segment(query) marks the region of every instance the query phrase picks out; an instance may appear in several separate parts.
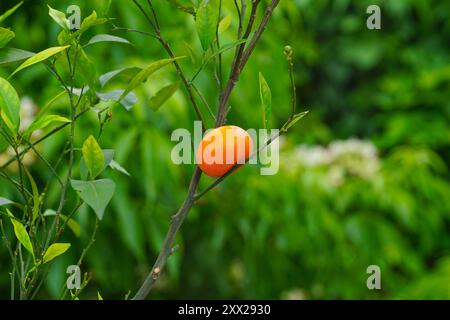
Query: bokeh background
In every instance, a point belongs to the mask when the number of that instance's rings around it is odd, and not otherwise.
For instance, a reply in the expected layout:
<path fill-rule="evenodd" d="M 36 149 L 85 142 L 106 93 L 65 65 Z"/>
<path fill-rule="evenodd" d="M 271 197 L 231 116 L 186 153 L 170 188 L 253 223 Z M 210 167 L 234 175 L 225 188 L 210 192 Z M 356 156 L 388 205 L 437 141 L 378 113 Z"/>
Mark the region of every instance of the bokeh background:
<path fill-rule="evenodd" d="M 290 111 L 289 81 L 283 48 L 287 43 L 293 47 L 299 110 L 310 110 L 309 114 L 281 140 L 280 172 L 273 176 L 260 176 L 258 166 L 250 166 L 233 175 L 194 206 L 177 239 L 180 248 L 169 260 L 168 269 L 151 294 L 152 298 L 352 299 L 450 299 L 450 184 L 449 180 L 450 112 L 450 2 L 413 0 L 378 1 L 324 0 L 282 0 L 230 99 L 231 110 L 228 122 L 246 128 L 260 128 L 262 121 L 257 73 L 263 73 L 272 91 L 274 111 L 269 125 L 275 129 L 283 124 Z M 178 166 L 171 163 L 171 132 L 178 127 L 192 129 L 194 116 L 184 90 L 179 90 L 160 111 L 152 112 L 148 100 L 160 88 L 178 78 L 173 68 L 167 68 L 153 77 L 137 91 L 139 102 L 130 112 L 117 107 L 100 140 L 102 147 L 116 150 L 116 160 L 130 172 L 130 177 L 114 172 L 105 173 L 117 183 L 117 190 L 101 224 L 95 241 L 82 266 L 82 271 L 90 273 L 93 278 L 79 298 L 95 299 L 98 290 L 106 299 L 122 299 L 130 289 L 134 293 L 156 258 L 172 215 L 182 202 L 194 167 L 189 165 Z M 126 37 L 134 46 L 101 43 L 86 49 L 100 74 L 125 66 L 142 66 L 167 56 L 156 41 L 142 35 L 115 30 L 114 35 Z M 9 46 L 35 52 L 56 44 L 59 28 L 48 16 L 45 1 L 29 0 L 6 22 L 17 35 Z M 178 10 L 167 1 L 155 1 L 163 32 L 177 55 L 189 55 L 181 63 L 187 74 L 193 75 L 201 58 L 201 49 L 192 16 Z M 75 217 L 81 226 L 80 238 L 67 231 L 63 240 L 72 243 L 72 248 L 56 260 L 39 297 L 44 299 L 57 298 L 66 279 L 65 267 L 75 263 L 89 239 L 95 216 L 89 208 L 83 206 Z M 23 99 L 23 117 L 29 117 L 62 90 L 41 64 L 22 72 L 11 80 Z M 149 31 L 149 27 L 130 0 L 113 0 L 109 14 L 117 25 Z M 103 17 L 107 1 L 49 1 L 49 5 L 64 12 L 70 4 L 80 5 L 84 18 L 94 10 Z M 9 299 L 10 260 L 4 245 L 0 249 L 0 298 Z M 218 93 L 209 66 L 196 83 L 212 106 L 216 106 Z M 98 130 L 98 122 L 93 112 L 82 119 L 77 128 L 76 143 L 79 148 L 89 134 Z M 56 161 L 68 136 L 64 131 L 40 146 L 51 162 Z M 381 7 L 382 30 L 368 30 L 366 8 L 373 3 Z M 30 155 L 27 163 L 42 188 L 50 175 L 44 164 Z M 381 266 L 382 290 L 367 290 L 368 265 Z M 232 25 L 222 36 L 221 42 L 225 44 L 235 40 L 237 22 L 231 1 L 226 1 L 224 14 L 233 14 Z M 45 208 L 55 208 L 60 191 L 55 183 L 49 190 Z M 0 196 L 11 198 L 17 197 L 5 180 L 0 180 Z M 68 102 L 63 99 L 53 106 L 54 113 L 68 114 Z M 110 24 L 94 28 L 90 33 L 112 33 Z M 7 77 L 18 65 L 2 66 L 0 76 Z M 8 149 L 0 142 L 0 162 L 8 158 Z M 18 2 L 1 0 L 0 13 Z M 225 65 L 229 64 L 233 54 L 231 50 L 225 56 Z M 200 190 L 212 181 L 204 176 Z M 123 87 L 125 83 L 119 81 L 114 86 Z"/>

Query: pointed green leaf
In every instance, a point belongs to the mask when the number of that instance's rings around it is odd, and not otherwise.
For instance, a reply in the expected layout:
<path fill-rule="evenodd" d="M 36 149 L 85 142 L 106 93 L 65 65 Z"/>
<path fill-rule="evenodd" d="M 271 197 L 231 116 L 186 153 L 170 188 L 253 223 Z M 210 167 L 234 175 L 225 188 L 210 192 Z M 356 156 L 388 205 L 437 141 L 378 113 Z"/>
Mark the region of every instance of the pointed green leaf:
<path fill-rule="evenodd" d="M 16 91 L 8 81 L 0 77 L 0 115 L 13 137 L 16 137 L 17 135 L 20 124 L 20 101 L 18 95 Z"/>
<path fill-rule="evenodd" d="M 69 30 L 70 26 L 70 24 L 64 13 L 55 9 L 51 8 L 48 4 L 49 12 L 49 16 L 59 25 L 65 30 Z"/>
<path fill-rule="evenodd" d="M 73 189 L 77 191 L 81 199 L 93 209 L 97 216 L 100 220 L 103 218 L 104 212 L 107 206 L 111 200 L 115 190 L 115 184 L 112 180 L 108 179 L 103 179 L 101 180 L 89 181 L 71 180 L 71 184 Z"/>
<path fill-rule="evenodd" d="M 133 77 L 137 75 L 137 73 L 141 71 L 142 69 L 135 67 L 129 67 L 127 68 L 123 68 L 116 70 L 111 71 L 104 74 L 99 77 L 99 80 L 102 87 L 106 85 L 109 81 L 119 75 L 121 76 L 119 78 L 126 82 L 129 82 Z"/>
<path fill-rule="evenodd" d="M 157 92 L 150 100 L 149 105 L 150 103 L 150 107 L 153 111 L 157 111 L 178 89 L 180 85 L 179 81 L 164 87 Z"/>
<path fill-rule="evenodd" d="M 55 243 L 51 245 L 50 246 L 46 251 L 43 258 L 43 264 L 47 263 L 66 252 L 70 247 L 72 245 L 69 243 Z"/>
<path fill-rule="evenodd" d="M 219 4 L 218 0 L 202 0 L 199 6 L 196 16 L 196 27 L 197 31 L 203 50 L 206 51 L 215 38 L 216 34 L 216 30 L 219 17 Z"/>
<path fill-rule="evenodd" d="M 91 135 L 85 140 L 85 141 L 82 147 L 83 158 L 91 176 L 94 179 L 103 169 L 105 165 L 105 157 L 96 139 Z"/>
<path fill-rule="evenodd" d="M 294 116 L 288 123 L 283 126 L 282 130 L 285 131 L 286 131 L 293 126 L 301 119 L 308 114 L 309 111 L 305 111 L 305 112 L 300 113 Z"/>
<path fill-rule="evenodd" d="M 15 12 L 23 3 L 23 1 L 22 1 L 10 9 L 8 10 L 0 16 L 0 24 L 7 18 Z"/>
<path fill-rule="evenodd" d="M 8 43 L 15 37 L 15 33 L 9 29 L 3 28 L 0 27 L 0 48 L 2 48 Z"/>
<path fill-rule="evenodd" d="M 0 198 L 0 206 L 4 206 L 6 205 L 13 204 L 14 202 L 8 199 L 1 197 Z"/>
<path fill-rule="evenodd" d="M 120 43 L 131 44 L 128 40 L 123 38 L 111 35 L 105 34 L 99 34 L 94 36 L 88 41 L 89 42 L 85 45 L 87 46 L 91 45 L 95 43 L 104 42 L 116 42 Z"/>
<path fill-rule="evenodd" d="M 110 164 L 113 160 L 115 152 L 114 150 L 110 149 L 104 149 L 106 150 L 102 150 L 105 160 L 104 165 L 102 169 L 99 173 L 99 174 L 105 170 Z M 82 156 L 80 163 L 80 176 L 82 180 L 87 180 L 87 179 L 89 172 L 83 157 Z"/>
<path fill-rule="evenodd" d="M 232 21 L 232 17 L 231 15 L 227 15 L 220 21 L 218 29 L 218 33 L 220 34 L 226 31 L 230 26 Z"/>
<path fill-rule="evenodd" d="M 267 83 L 262 73 L 259 73 L 259 79 L 260 97 L 262 106 L 263 116 L 263 126 L 264 128 L 268 128 L 269 123 L 269 119 L 272 111 L 272 97 L 270 88 Z"/>
<path fill-rule="evenodd" d="M 2 48 L 2 50 L 0 50 L 0 66 L 9 64 L 27 59 L 35 54 L 32 52 L 27 51 L 19 49 L 11 48 Z"/>
<path fill-rule="evenodd" d="M 130 83 L 126 89 L 122 94 L 119 100 L 120 101 L 121 100 L 128 95 L 128 94 L 142 83 L 151 75 L 158 70 L 178 59 L 185 58 L 183 57 L 175 57 L 177 58 L 167 59 L 163 59 L 155 62 L 151 64 L 147 67 L 143 69 L 132 79 Z"/>
<path fill-rule="evenodd" d="M 68 123 L 72 121 L 62 116 L 56 115 L 45 115 L 37 119 L 24 131 L 23 136 L 27 136 L 31 134 L 35 131 L 41 129 L 42 129 L 54 123 Z"/>
<path fill-rule="evenodd" d="M 103 298 L 99 292 L 97 292 L 98 301 L 99 300 L 103 300 Z"/>
<path fill-rule="evenodd" d="M 24 168 L 30 182 L 32 190 L 33 205 L 32 216 L 32 223 L 34 223 L 37 218 L 39 214 L 40 200 L 40 195 L 36 184 L 34 179 L 29 171 L 25 166 Z"/>
<path fill-rule="evenodd" d="M 18 221 L 8 209 L 6 209 L 14 228 L 14 232 L 16 237 L 26 250 L 30 252 L 33 258 L 33 260 L 35 260 L 35 256 L 32 244 L 28 233 L 25 228 L 20 221 Z"/>
<path fill-rule="evenodd" d="M 128 176 L 130 176 L 130 173 L 117 162 L 114 160 L 112 160 L 109 164 L 109 165 L 112 169 L 120 172 Z"/>
<path fill-rule="evenodd" d="M 43 61 L 53 56 L 66 49 L 71 46 L 63 46 L 61 47 L 55 47 L 49 48 L 38 53 L 34 55 L 28 59 L 11 74 L 10 77 L 14 75 L 18 72 L 30 66 Z"/>

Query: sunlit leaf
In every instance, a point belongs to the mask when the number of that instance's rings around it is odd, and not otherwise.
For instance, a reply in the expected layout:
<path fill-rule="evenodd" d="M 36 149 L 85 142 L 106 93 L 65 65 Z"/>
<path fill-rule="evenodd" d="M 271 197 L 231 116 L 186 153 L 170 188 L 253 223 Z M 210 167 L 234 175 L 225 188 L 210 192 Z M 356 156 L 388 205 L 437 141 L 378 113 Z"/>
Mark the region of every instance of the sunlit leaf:
<path fill-rule="evenodd" d="M 112 160 L 109 164 L 109 165 L 112 169 L 120 172 L 128 176 L 130 176 L 129 172 L 119 164 L 119 163 L 114 160 Z"/>
<path fill-rule="evenodd" d="M 13 137 L 16 137 L 17 135 L 20 124 L 20 101 L 18 95 L 16 91 L 8 81 L 0 77 L 0 111 L 1 117 L 6 125 L 6 126 Z"/>
<path fill-rule="evenodd" d="M 66 252 L 70 247 L 72 245 L 69 243 L 55 243 L 51 245 L 50 245 L 48 249 L 46 251 L 43 258 L 43 264 L 47 263 Z"/>
<path fill-rule="evenodd" d="M 35 131 L 41 129 L 42 129 L 54 123 L 68 123 L 72 121 L 70 120 L 65 117 L 57 115 L 45 115 L 37 119 L 24 131 L 23 136 L 27 136 L 31 134 Z"/>
<path fill-rule="evenodd" d="M 34 55 L 28 59 L 13 72 L 10 76 L 11 77 L 20 71 L 37 63 L 44 61 L 49 58 L 65 50 L 71 46 L 63 46 L 61 47 L 55 47 L 49 48 L 38 53 Z"/>
<path fill-rule="evenodd" d="M 14 202 L 6 198 L 0 197 L 0 206 L 4 206 L 6 205 L 13 204 Z"/>
<path fill-rule="evenodd" d="M 227 15 L 220 21 L 218 29 L 218 33 L 220 34 L 226 31 L 230 26 L 232 21 L 232 17 L 231 15 Z"/>
<path fill-rule="evenodd" d="M 300 120 L 305 116 L 307 115 L 309 111 L 305 111 L 305 112 L 300 113 L 294 116 L 283 128 L 283 130 L 287 131 L 287 130 L 293 126 Z"/>
<path fill-rule="evenodd" d="M 30 253 L 33 257 L 33 260 L 35 260 L 35 256 L 32 244 L 28 233 L 25 228 L 20 221 L 18 221 L 8 209 L 6 209 L 14 228 L 14 232 L 16 237 L 26 250 L 30 252 Z"/>
<path fill-rule="evenodd" d="M 15 33 L 8 29 L 2 28 L 0 26 L 0 48 L 2 48 L 8 43 L 15 37 Z"/>
<path fill-rule="evenodd" d="M 49 11 L 49 16 L 59 25 L 65 30 L 69 30 L 70 26 L 68 19 L 66 17 L 65 13 L 62 12 L 52 8 L 48 5 Z"/>
<path fill-rule="evenodd" d="M 115 42 L 120 43 L 131 44 L 128 40 L 123 38 L 111 35 L 105 34 L 100 34 L 93 36 L 88 42 L 86 45 L 87 46 L 97 43 L 102 42 Z"/>
<path fill-rule="evenodd" d="M 93 179 L 103 170 L 105 163 L 105 157 L 96 139 L 91 135 L 83 142 L 82 150 L 83 158 L 89 171 L 90 175 Z"/>
<path fill-rule="evenodd" d="M 0 24 L 7 18 L 15 12 L 23 3 L 23 1 L 20 1 L 19 3 L 1 15 L 0 16 Z"/>

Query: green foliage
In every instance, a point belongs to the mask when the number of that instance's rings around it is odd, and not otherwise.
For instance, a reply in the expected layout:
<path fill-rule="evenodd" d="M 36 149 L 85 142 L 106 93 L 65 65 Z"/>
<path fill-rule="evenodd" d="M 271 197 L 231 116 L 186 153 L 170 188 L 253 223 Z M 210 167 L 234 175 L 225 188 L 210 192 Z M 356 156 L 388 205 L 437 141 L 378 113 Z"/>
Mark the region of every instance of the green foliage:
<path fill-rule="evenodd" d="M 1 117 L 13 137 L 17 135 L 20 123 L 20 103 L 18 95 L 15 89 L 11 85 L 8 81 L 0 77 L 0 107 Z"/>
<path fill-rule="evenodd" d="M 150 107 L 153 111 L 157 111 L 178 89 L 180 85 L 180 81 L 178 81 L 162 88 L 151 98 L 149 103 Z"/>
<path fill-rule="evenodd" d="M 270 88 L 261 72 L 260 74 L 259 72 L 259 87 L 261 103 L 262 107 L 263 121 L 263 128 L 269 128 L 269 121 L 272 110 L 272 97 Z"/>
<path fill-rule="evenodd" d="M 56 115 L 45 115 L 41 117 L 36 119 L 23 133 L 24 136 L 28 136 L 37 130 L 39 130 L 45 128 L 50 125 L 54 123 L 69 123 L 72 121 L 62 116 Z"/>
<path fill-rule="evenodd" d="M 51 261 L 57 257 L 63 254 L 70 248 L 71 244 L 69 243 L 53 243 L 55 244 L 50 245 L 48 249 L 46 251 L 43 257 L 43 264 L 47 263 Z"/>
<path fill-rule="evenodd" d="M 155 72 L 169 64 L 173 63 L 173 61 L 184 58 L 185 57 L 176 57 L 178 58 L 168 59 L 164 59 L 154 62 L 143 69 L 133 78 L 125 90 L 122 94 L 119 99 L 120 100 L 124 99 L 128 94 L 144 82 L 150 76 Z"/>
<path fill-rule="evenodd" d="M 2 48 L 15 37 L 15 34 L 11 30 L 3 28 L 0 27 L 0 48 Z"/>
<path fill-rule="evenodd" d="M 216 28 L 218 23 L 219 15 L 219 0 L 202 0 L 198 8 L 196 15 L 196 25 L 197 31 L 203 50 L 207 51 L 211 43 L 215 40 L 216 34 Z"/>
<path fill-rule="evenodd" d="M 283 127 L 291 110 L 290 83 L 283 49 L 287 43 L 295 50 L 295 74 L 300 112 L 282 128 L 290 131 L 281 139 L 280 170 L 276 176 L 260 176 L 258 165 L 240 169 L 196 204 L 176 241 L 178 248 L 168 260 L 168 268 L 152 293 L 152 298 L 202 298 L 241 299 L 245 298 L 336 299 L 448 299 L 449 267 L 449 136 L 449 50 L 450 27 L 445 12 L 450 12 L 450 3 L 443 1 L 389 1 L 382 3 L 382 30 L 366 30 L 365 21 L 366 2 L 337 0 L 332 3 L 312 1 L 282 1 L 231 95 L 228 122 L 246 128 L 262 128 L 258 72 L 262 71 L 272 94 L 271 128 Z M 36 51 L 54 46 L 59 32 L 62 46 L 70 45 L 69 56 L 74 58 L 75 40 L 84 45 L 97 34 L 109 34 L 126 38 L 133 46 L 109 43 L 86 47 L 84 53 L 89 60 L 84 70 L 78 69 L 72 84 L 65 54 L 54 56 L 61 76 L 74 88 L 93 87 L 92 93 L 73 96 L 78 112 L 88 109 L 76 122 L 74 160 L 75 193 L 69 186 L 66 203 L 59 220 L 69 228 L 57 242 L 72 243 L 72 249 L 50 262 L 51 270 L 37 298 L 59 298 L 65 281 L 67 265 L 76 263 L 79 255 L 87 246 L 96 218 L 103 216 L 95 241 L 82 264 L 82 271 L 96 275 L 79 298 L 97 299 L 97 288 L 109 298 L 122 299 L 129 289 L 134 290 L 160 249 L 171 217 L 184 199 L 193 166 L 175 166 L 171 161 L 171 132 L 176 128 L 192 129 L 192 121 L 196 119 L 185 89 L 177 91 L 157 112 L 151 112 L 153 94 L 178 80 L 175 68 L 161 68 L 147 81 L 148 76 L 136 76 L 151 63 L 168 57 L 155 38 L 115 29 L 95 13 L 84 20 L 82 30 L 65 33 L 49 17 L 45 3 L 36 7 L 26 3 L 6 21 L 16 37 L 0 50 L 0 76 L 5 78 Z M 199 1 L 179 0 L 175 1 L 153 1 L 163 33 L 175 55 L 193 57 L 177 62 L 214 111 L 218 103 L 218 86 L 212 78 L 220 56 L 223 62 L 223 78 L 227 80 L 236 47 L 238 22 L 233 1 L 225 1 L 220 18 L 202 17 L 205 33 L 197 34 L 199 18 L 194 19 Z M 23 158 L 45 202 L 39 202 L 47 227 L 52 225 L 58 207 L 62 188 L 43 160 L 30 150 Z M 31 68 L 15 75 L 13 84 L 20 97 L 30 96 L 39 109 L 59 95 L 62 86 L 43 68 Z M 32 186 L 23 171 L 28 198 L 25 202 L 16 187 L 0 176 L 0 210 L 11 209 L 34 242 L 28 219 L 35 207 Z M 70 122 L 65 129 L 36 147 L 53 166 L 63 157 L 56 171 L 64 181 L 68 171 Z M 126 0 L 113 1 L 108 15 L 116 25 L 150 32 L 147 21 Z M 100 180 L 87 181 L 89 170 L 82 156 L 82 144 L 91 133 L 101 145 L 105 161 Z M 0 273 L 0 298 L 10 298 L 9 253 L 1 246 L 0 259 L 8 268 Z M 70 100 L 67 94 L 53 100 L 45 113 L 70 118 Z M 382 291 L 366 289 L 368 264 L 381 266 Z M 17 98 L 9 114 L 14 131 L 24 137 L 19 121 L 19 102 Z M 129 93 L 139 98 L 130 110 L 111 107 L 110 102 L 124 101 Z M 0 165 L 15 155 L 0 135 Z M 106 1 L 82 4 L 82 12 L 103 12 Z M 52 131 L 53 124 L 34 131 L 31 142 Z M 18 181 L 19 169 L 16 161 L 4 171 Z M 26 130 L 34 120 L 28 111 L 20 120 Z M 17 243 L 13 226 L 5 224 L 8 239 Z M 213 31 L 219 20 L 221 29 L 219 50 Z M 57 3 L 61 11 L 73 1 Z M 42 250 L 33 244 L 37 257 L 42 257 Z M 311 112 L 294 126 L 306 109 Z M 200 189 L 207 187 L 210 181 L 202 179 Z M 7 135 L 14 134 L 3 119 Z M 195 95 L 202 109 L 204 100 Z M 111 181 L 98 187 L 96 181 Z M 0 12 L 10 8 L 2 3 Z M 232 15 L 229 27 L 225 18 Z M 25 13 L 33 8 L 33 17 Z M 70 215 L 79 202 L 81 207 Z"/>
<path fill-rule="evenodd" d="M 94 137 L 91 134 L 85 141 L 82 148 L 82 152 L 84 161 L 89 171 L 91 179 L 95 179 L 104 168 L 105 164 L 105 157 L 98 143 Z"/>
<path fill-rule="evenodd" d="M 115 188 L 115 184 L 112 180 L 108 179 L 100 179 L 102 180 L 85 181 L 75 180 L 71 180 L 71 184 L 73 189 L 77 191 L 81 199 L 93 209 L 97 216 L 99 220 L 103 219 L 104 212 L 107 206 L 111 200 L 114 193 Z"/>
<path fill-rule="evenodd" d="M 40 62 L 44 61 L 53 56 L 67 49 L 70 46 L 64 46 L 62 47 L 54 47 L 46 49 L 36 54 L 29 58 L 14 71 L 10 76 L 11 77 L 20 71 L 33 65 Z"/>
<path fill-rule="evenodd" d="M 14 217 L 10 210 L 6 209 L 7 212 L 10 218 L 11 223 L 13 224 L 14 232 L 15 235 L 17 239 L 26 250 L 32 255 L 34 261 L 35 259 L 35 255 L 32 243 L 31 242 L 29 235 L 26 229 L 22 223 Z"/>

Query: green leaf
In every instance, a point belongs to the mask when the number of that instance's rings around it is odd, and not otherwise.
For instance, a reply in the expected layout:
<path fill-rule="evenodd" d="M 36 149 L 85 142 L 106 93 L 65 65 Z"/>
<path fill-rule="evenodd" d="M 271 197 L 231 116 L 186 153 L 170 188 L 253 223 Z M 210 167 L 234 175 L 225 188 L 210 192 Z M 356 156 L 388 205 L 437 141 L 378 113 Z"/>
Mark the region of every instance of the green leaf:
<path fill-rule="evenodd" d="M 49 11 L 49 16 L 59 25 L 65 30 L 69 30 L 70 26 L 70 24 L 67 18 L 66 17 L 65 13 L 62 12 L 54 9 L 52 8 L 48 5 Z"/>
<path fill-rule="evenodd" d="M 288 123 L 283 126 L 282 131 L 286 131 L 293 126 L 301 119 L 308 114 L 309 111 L 305 111 L 305 112 L 300 113 L 294 116 Z"/>
<path fill-rule="evenodd" d="M 88 86 L 88 92 L 92 93 L 91 99 L 91 103 L 93 103 L 93 99 L 96 98 L 95 92 L 99 90 L 101 86 L 99 81 L 98 76 L 95 65 L 92 60 L 88 57 L 83 49 L 78 49 L 78 61 L 77 68 L 79 72 L 86 82 Z"/>
<path fill-rule="evenodd" d="M 178 81 L 162 88 L 151 98 L 149 103 L 150 107 L 153 111 L 157 111 L 178 89 L 180 85 L 180 81 Z"/>
<path fill-rule="evenodd" d="M 103 300 L 103 299 L 100 293 L 98 291 L 97 294 L 98 300 Z"/>
<path fill-rule="evenodd" d="M 46 127 L 53 123 L 57 122 L 58 123 L 69 123 L 72 121 L 62 116 L 56 115 L 45 115 L 37 119 L 24 131 L 23 136 L 27 136 L 32 134 L 35 131 Z"/>
<path fill-rule="evenodd" d="M 82 147 L 83 158 L 87 167 L 92 178 L 93 179 L 102 171 L 105 165 L 105 157 L 96 139 L 91 135 L 90 135 L 85 141 Z"/>
<path fill-rule="evenodd" d="M 111 35 L 105 34 L 100 34 L 92 37 L 86 45 L 87 46 L 91 45 L 95 43 L 104 42 L 116 42 L 120 43 L 131 44 L 128 40 L 123 38 Z"/>
<path fill-rule="evenodd" d="M 101 180 L 89 181 L 71 180 L 71 184 L 73 189 L 77 191 L 81 199 L 93 209 L 97 216 L 100 220 L 103 218 L 104 212 L 107 206 L 111 200 L 115 190 L 115 184 L 112 180 L 108 179 L 103 179 Z"/>
<path fill-rule="evenodd" d="M 119 101 L 123 99 L 125 97 L 133 90 L 137 87 L 143 82 L 151 75 L 158 70 L 178 59 L 185 58 L 183 57 L 175 57 L 177 58 L 167 59 L 163 59 L 155 62 L 143 69 L 132 79 L 130 83 L 126 89 L 122 94 L 119 100 Z"/>
<path fill-rule="evenodd" d="M 111 149 L 104 149 L 106 150 L 102 150 L 105 160 L 104 165 L 102 169 L 99 173 L 99 174 L 105 170 L 110 164 L 113 160 L 115 151 Z M 82 180 L 87 180 L 87 179 L 89 172 L 83 157 L 82 156 L 80 163 L 80 176 Z"/>
<path fill-rule="evenodd" d="M 227 15 L 220 21 L 218 29 L 218 33 L 220 34 L 226 31 L 230 26 L 232 21 L 232 17 L 231 15 Z"/>
<path fill-rule="evenodd" d="M 109 164 L 109 165 L 112 169 L 120 172 L 128 176 L 130 176 L 130 173 L 117 162 L 114 160 L 112 160 Z"/>
<path fill-rule="evenodd" d="M 19 49 L 11 48 L 2 48 L 2 50 L 0 50 L 0 66 L 9 64 L 27 59 L 35 54 L 32 52 L 27 51 Z"/>
<path fill-rule="evenodd" d="M 263 126 L 264 128 L 268 128 L 269 123 L 269 119 L 272 111 L 272 97 L 270 88 L 267 83 L 262 73 L 259 73 L 259 81 L 260 97 L 262 105 L 263 113 Z"/>
<path fill-rule="evenodd" d="M 17 73 L 18 72 L 30 66 L 43 61 L 53 56 L 66 49 L 71 46 L 64 46 L 60 47 L 55 47 L 49 48 L 38 53 L 34 55 L 28 59 L 13 72 L 10 76 L 11 77 Z"/>
<path fill-rule="evenodd" d="M 67 223 L 67 225 L 72 231 L 75 235 L 76 237 L 80 237 L 81 231 L 81 227 L 79 223 L 73 219 L 68 219 L 68 217 L 62 214 L 58 215 L 60 216 L 61 220 Z M 54 210 L 48 209 L 44 212 L 43 216 L 56 216 L 56 211 Z"/>
<path fill-rule="evenodd" d="M 216 34 L 216 30 L 219 17 L 219 4 L 218 0 L 202 0 L 199 6 L 196 16 L 196 27 L 197 31 L 203 50 L 206 51 L 215 38 Z"/>
<path fill-rule="evenodd" d="M 109 20 L 105 18 L 101 18 L 99 19 L 98 20 L 96 11 L 93 11 L 88 17 L 83 20 L 79 30 L 73 34 L 77 36 L 87 31 L 90 28 L 94 26 L 102 24 L 108 21 Z"/>
<path fill-rule="evenodd" d="M 14 202 L 8 199 L 1 197 L 0 198 L 0 206 L 4 206 L 6 205 L 13 204 Z"/>
<path fill-rule="evenodd" d="M 23 1 L 22 1 L 10 9 L 5 12 L 5 13 L 0 16 L 0 24 L 7 18 L 15 12 L 23 3 Z"/>
<path fill-rule="evenodd" d="M 24 167 L 26 173 L 30 182 L 32 190 L 33 205 L 32 216 L 32 224 L 34 223 L 37 218 L 39 214 L 40 200 L 40 195 L 36 184 L 34 179 L 30 173 L 29 170 Z"/>
<path fill-rule="evenodd" d="M 26 250 L 30 252 L 33 258 L 33 260 L 35 260 L 35 256 L 32 244 L 28 233 L 25 228 L 20 221 L 18 221 L 8 209 L 6 209 L 14 228 L 14 232 L 16 237 Z"/>
<path fill-rule="evenodd" d="M 14 138 L 16 137 L 19 129 L 20 123 L 20 101 L 17 93 L 10 83 L 6 80 L 0 77 L 0 111 L 1 117 L 5 123 L 10 132 Z"/>
<path fill-rule="evenodd" d="M 0 27 L 0 48 L 2 48 L 15 37 L 15 33 L 8 29 Z"/>
<path fill-rule="evenodd" d="M 138 100 L 136 96 L 133 92 L 128 93 L 123 99 L 122 96 L 123 92 L 124 94 L 124 90 L 113 90 L 109 92 L 105 93 L 101 93 L 97 92 L 97 96 L 103 101 L 115 101 L 120 102 L 120 104 L 124 106 L 124 108 L 128 111 L 136 104 Z"/>
<path fill-rule="evenodd" d="M 135 67 L 130 67 L 128 68 L 123 68 L 116 70 L 111 71 L 104 74 L 99 77 L 99 82 L 100 80 L 101 87 L 105 86 L 109 81 L 119 75 L 120 75 L 120 79 L 126 82 L 128 82 L 142 70 L 142 69 Z"/>
<path fill-rule="evenodd" d="M 43 258 L 43 264 L 47 263 L 66 252 L 70 247 L 72 245 L 69 243 L 55 243 L 51 245 L 50 245 L 48 249 L 46 251 Z"/>

